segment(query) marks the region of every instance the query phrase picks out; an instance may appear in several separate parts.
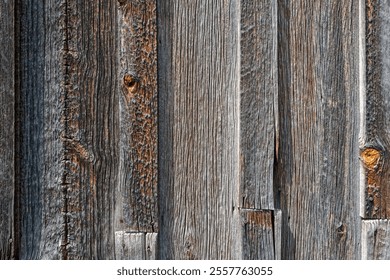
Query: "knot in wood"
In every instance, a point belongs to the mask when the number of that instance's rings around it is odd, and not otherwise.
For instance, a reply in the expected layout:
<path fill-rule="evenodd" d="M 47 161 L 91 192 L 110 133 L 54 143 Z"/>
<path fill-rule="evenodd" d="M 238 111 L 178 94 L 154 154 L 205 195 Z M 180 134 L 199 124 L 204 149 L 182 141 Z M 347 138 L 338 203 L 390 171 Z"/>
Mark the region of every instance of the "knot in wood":
<path fill-rule="evenodd" d="M 129 91 L 134 93 L 135 92 L 138 90 L 139 82 L 139 80 L 133 75 L 129 74 L 125 74 L 123 80 L 123 82 L 125 86 Z"/>
<path fill-rule="evenodd" d="M 381 152 L 378 150 L 374 148 L 365 148 L 361 153 L 361 158 L 366 168 L 370 170 L 375 170 L 378 168 L 381 157 Z"/>

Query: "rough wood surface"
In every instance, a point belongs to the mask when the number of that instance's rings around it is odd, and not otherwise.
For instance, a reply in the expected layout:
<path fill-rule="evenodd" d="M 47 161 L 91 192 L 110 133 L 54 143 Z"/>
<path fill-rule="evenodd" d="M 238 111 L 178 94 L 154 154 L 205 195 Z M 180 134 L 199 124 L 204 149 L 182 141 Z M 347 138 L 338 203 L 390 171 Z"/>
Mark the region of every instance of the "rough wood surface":
<path fill-rule="evenodd" d="M 20 182 L 21 196 L 21 258 L 30 259 L 110 259 L 114 257 L 114 200 L 118 161 L 118 107 L 116 69 L 117 62 L 116 47 L 116 37 L 111 35 L 116 26 L 116 1 L 97 1 L 89 2 L 67 1 L 45 1 L 30 0 L 20 2 L 21 39 L 20 54 L 21 71 L 20 76 L 21 98 L 20 104 L 21 142 L 20 146 L 21 162 Z"/>
<path fill-rule="evenodd" d="M 367 0 L 365 7 L 365 51 L 366 89 L 364 99 L 365 117 L 363 126 L 365 131 L 361 145 L 361 158 L 365 174 L 363 209 L 362 213 L 364 218 L 388 218 L 390 215 L 390 166 L 389 162 L 390 142 L 390 98 L 389 96 L 390 84 L 389 80 L 390 76 L 390 36 L 390 1 Z"/>
<path fill-rule="evenodd" d="M 364 220 L 362 223 L 362 260 L 390 260 L 390 220 Z"/>
<path fill-rule="evenodd" d="M 119 63 L 119 92 L 120 151 L 119 182 L 117 193 L 116 208 L 116 230 L 154 232 L 158 230 L 157 184 L 157 37 L 156 14 L 156 0 L 143 0 L 141 1 L 121 1 L 119 9 Z"/>
<path fill-rule="evenodd" d="M 280 234 L 281 223 L 280 214 L 281 211 L 245 209 L 241 209 L 242 225 L 244 230 L 243 237 L 242 250 L 243 254 L 242 258 L 248 260 L 256 260 L 267 259 L 271 260 L 276 259 L 280 259 L 280 246 L 280 237 L 278 233 Z"/>
<path fill-rule="evenodd" d="M 57 259 L 62 258 L 61 247 L 64 234 L 65 214 L 64 216 L 65 202 L 61 184 L 61 178 L 63 171 L 62 142 L 60 135 L 64 128 L 61 119 L 62 115 L 64 90 L 63 85 L 65 73 L 63 68 L 64 42 L 66 35 L 64 31 L 65 19 L 63 15 L 65 9 L 64 2 L 48 2 L 46 6 L 42 1 L 30 0 L 26 1 L 18 1 L 17 12 L 20 23 L 20 37 L 18 74 L 18 82 L 20 89 L 20 96 L 17 109 L 19 136 L 17 149 L 19 166 L 17 184 L 20 191 L 20 233 L 21 239 L 19 256 L 23 259 Z"/>
<path fill-rule="evenodd" d="M 115 254 L 117 260 L 155 260 L 157 256 L 157 250 L 156 252 L 157 244 L 157 233 L 134 232 L 118 231 L 115 234 Z"/>
<path fill-rule="evenodd" d="M 69 259 L 114 259 L 114 211 L 119 161 L 118 157 L 119 135 L 119 108 L 117 72 L 117 47 L 118 43 L 116 35 L 118 5 L 117 1 L 86 1 L 66 0 L 66 51 L 63 63 L 66 70 L 64 85 L 65 89 L 63 122 L 65 129 L 62 137 L 65 151 L 63 156 L 65 169 L 62 179 L 63 191 L 67 207 L 65 213 L 67 218 L 65 222 L 65 246 L 62 253 Z"/>
<path fill-rule="evenodd" d="M 160 217 L 159 234 L 161 259 L 225 259 L 236 258 L 234 244 L 237 234 L 238 223 L 233 219 L 238 205 L 239 171 L 239 80 L 240 74 L 239 63 L 239 1 L 187 1 L 170 0 L 159 2 L 158 6 L 159 110 L 159 171 Z"/>
<path fill-rule="evenodd" d="M 268 0 L 254 1 L 245 1 L 241 2 L 241 22 L 240 26 L 241 32 L 241 49 L 240 114 L 240 131 L 241 183 L 242 207 L 246 208 L 267 209 L 274 209 L 273 182 L 273 173 L 276 144 L 275 132 L 277 124 L 277 2 Z"/>
<path fill-rule="evenodd" d="M 15 115 L 14 111 L 15 103 L 15 23 L 14 1 L 1 1 L 0 4 L 0 96 L 0 260 L 15 258 L 14 244 L 16 240 L 15 231 L 15 214 L 14 209 L 15 189 L 15 180 L 14 182 L 15 168 L 14 162 L 15 154 L 14 150 L 15 142 L 15 136 L 14 132 L 15 120 Z"/>
<path fill-rule="evenodd" d="M 358 145 L 359 117 L 358 107 L 359 63 L 358 49 L 359 43 L 358 1 L 332 1 L 280 0 L 279 4 L 278 21 L 279 98 L 280 142 L 276 172 L 276 186 L 281 195 L 276 198 L 276 208 L 281 208 L 283 214 L 282 241 L 282 259 L 351 259 L 360 258 L 360 220 L 356 216 L 359 211 L 359 149 Z"/>

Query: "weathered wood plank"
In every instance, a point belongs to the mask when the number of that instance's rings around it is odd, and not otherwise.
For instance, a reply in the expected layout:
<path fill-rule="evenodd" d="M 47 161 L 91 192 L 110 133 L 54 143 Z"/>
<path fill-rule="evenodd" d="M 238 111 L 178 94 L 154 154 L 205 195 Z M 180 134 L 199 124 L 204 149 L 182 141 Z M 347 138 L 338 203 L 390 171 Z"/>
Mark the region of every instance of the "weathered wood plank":
<path fill-rule="evenodd" d="M 16 242 L 15 229 L 14 205 L 15 195 L 15 165 L 14 163 L 15 153 L 14 149 L 15 143 L 14 135 L 15 131 L 15 116 L 14 112 L 15 104 L 15 32 L 14 1 L 2 1 L 0 4 L 0 113 L 0 208 L 0 260 L 15 258 L 14 242 Z"/>
<path fill-rule="evenodd" d="M 237 236 L 238 221 L 233 221 L 234 209 L 238 209 L 239 169 L 239 79 L 240 75 L 239 60 L 239 1 L 187 1 L 170 0 L 158 2 L 158 37 L 159 130 L 159 186 L 161 218 L 159 227 L 160 255 L 161 259 L 226 259 L 237 258 L 234 242 Z"/>
<path fill-rule="evenodd" d="M 134 232 L 118 231 L 115 234 L 115 251 L 116 259 L 121 260 L 155 260 L 157 256 L 157 250 L 156 252 L 157 244 L 157 233 Z"/>
<path fill-rule="evenodd" d="M 359 42 L 358 1 L 333 1 L 281 0 L 279 4 L 278 20 L 279 99 L 280 143 L 275 178 L 277 187 L 280 191 L 280 198 L 276 198 L 276 207 L 283 211 L 282 246 L 282 259 L 343 259 L 360 258 L 360 247 L 355 245 L 360 241 L 360 220 L 356 218 L 359 208 L 359 162 L 358 132 L 359 124 L 358 98 L 359 94 L 359 55 L 358 50 Z"/>
<path fill-rule="evenodd" d="M 155 0 L 145 0 L 141 1 L 120 1 L 118 25 L 120 43 L 119 48 L 119 76 L 120 86 L 119 108 L 120 114 L 119 118 L 120 124 L 120 156 L 119 177 L 116 204 L 116 230 L 148 232 L 154 232 L 158 230 L 157 183 L 157 41 L 156 4 Z"/>
<path fill-rule="evenodd" d="M 241 1 L 241 64 L 240 99 L 240 145 L 241 167 L 241 180 L 242 207 L 246 208 L 267 209 L 274 209 L 273 182 L 273 174 L 275 151 L 275 133 L 277 122 L 277 1 L 262 0 L 260 1 Z"/>
<path fill-rule="evenodd" d="M 363 220 L 362 225 L 362 259 L 367 260 L 390 260 L 390 220 Z"/>
<path fill-rule="evenodd" d="M 112 35 L 117 26 L 116 18 L 117 6 L 115 1 L 100 1 L 86 2 L 57 0 L 45 1 L 30 0 L 20 2 L 21 32 L 21 71 L 20 76 L 21 98 L 20 105 L 21 117 L 21 142 L 20 147 L 21 161 L 21 216 L 22 220 L 21 235 L 21 258 L 32 259 L 114 259 L 114 206 L 116 179 L 118 171 L 118 113 L 116 37 Z"/>
<path fill-rule="evenodd" d="M 390 98 L 388 93 L 390 89 L 390 84 L 389 80 L 390 74 L 390 36 L 390 3 L 387 1 L 367 0 L 365 7 L 365 76 L 366 86 L 365 95 L 363 94 L 365 108 L 364 113 L 365 117 L 363 127 L 365 133 L 362 137 L 361 146 L 361 158 L 364 168 L 365 176 L 363 208 L 362 214 L 364 218 L 388 218 L 390 215 L 390 166 L 389 162 L 390 138 Z"/>
<path fill-rule="evenodd" d="M 66 68 L 65 85 L 64 136 L 64 159 L 65 171 L 61 183 L 66 186 L 65 193 L 67 206 L 66 213 L 66 238 L 64 251 L 68 259 L 115 259 L 114 225 L 115 221 L 115 201 L 119 161 L 118 155 L 119 139 L 119 108 L 117 70 L 118 63 L 117 40 L 117 25 L 118 1 L 88 1 L 66 0 L 66 24 L 67 44 L 65 62 Z"/>
<path fill-rule="evenodd" d="M 280 235 L 279 237 L 281 225 L 280 216 L 281 211 L 245 209 L 241 209 L 242 224 L 244 232 L 243 233 L 243 247 L 242 251 L 243 255 L 242 258 L 250 260 L 265 259 L 273 260 L 274 259 L 280 259 Z"/>
<path fill-rule="evenodd" d="M 20 167 L 18 182 L 18 187 L 20 191 L 20 210 L 21 228 L 20 259 L 58 259 L 64 257 L 61 248 L 65 233 L 65 198 L 62 191 L 61 178 L 63 171 L 62 142 L 60 134 L 64 127 L 61 121 L 64 104 L 63 100 L 65 92 L 63 87 L 65 72 L 63 58 L 65 54 L 65 48 L 64 41 L 66 37 L 65 30 L 66 21 L 64 17 L 65 9 L 65 1 L 46 1 L 46 5 L 43 1 L 30 0 L 26 1 L 18 1 L 17 12 L 20 23 L 20 34 L 18 83 L 20 88 L 20 96 L 17 111 L 19 120 L 18 159 Z"/>

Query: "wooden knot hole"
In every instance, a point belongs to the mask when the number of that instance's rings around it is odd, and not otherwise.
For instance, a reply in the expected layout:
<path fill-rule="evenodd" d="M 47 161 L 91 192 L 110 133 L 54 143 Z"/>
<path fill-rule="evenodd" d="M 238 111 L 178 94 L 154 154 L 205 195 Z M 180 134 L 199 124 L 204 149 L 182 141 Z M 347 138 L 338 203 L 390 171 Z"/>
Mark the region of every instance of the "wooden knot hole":
<path fill-rule="evenodd" d="M 125 86 L 129 91 L 134 93 L 135 92 L 138 90 L 139 84 L 139 79 L 133 75 L 129 74 L 125 74 L 123 80 L 123 82 Z"/>
<path fill-rule="evenodd" d="M 119 6 L 121 6 L 125 5 L 125 4 L 127 0 L 118 0 Z"/>
<path fill-rule="evenodd" d="M 370 170 L 375 170 L 378 168 L 381 157 L 381 152 L 378 150 L 374 148 L 365 148 L 361 153 L 361 158 L 366 168 Z"/>

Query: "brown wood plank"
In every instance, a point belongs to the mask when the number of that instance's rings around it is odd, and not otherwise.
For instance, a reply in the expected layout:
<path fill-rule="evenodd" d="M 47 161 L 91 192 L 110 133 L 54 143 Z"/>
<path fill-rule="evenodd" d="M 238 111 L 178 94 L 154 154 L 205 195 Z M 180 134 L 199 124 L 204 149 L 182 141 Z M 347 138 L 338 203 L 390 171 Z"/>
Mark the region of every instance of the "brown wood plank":
<path fill-rule="evenodd" d="M 15 229 L 15 215 L 14 211 L 15 189 L 15 166 L 14 161 L 15 153 L 14 149 L 15 143 L 14 135 L 15 131 L 15 117 L 14 113 L 15 103 L 15 40 L 15 9 L 13 1 L 1 1 L 0 4 L 0 113 L 0 208 L 0 260 L 15 258 L 14 242 L 16 242 Z"/>
<path fill-rule="evenodd" d="M 390 260 L 390 220 L 364 220 L 362 223 L 362 259 L 367 260 Z"/>
<path fill-rule="evenodd" d="M 363 93 L 364 113 L 363 133 L 361 143 L 361 158 L 365 174 L 363 208 L 362 214 L 364 218 L 388 218 L 390 215 L 390 168 L 389 159 L 390 139 L 389 135 L 390 123 L 390 98 L 388 94 L 390 87 L 389 79 L 390 75 L 390 50 L 389 46 L 390 42 L 390 5 L 387 1 L 365 0 L 365 51 L 364 55 L 365 61 L 365 83 L 366 87 Z"/>
<path fill-rule="evenodd" d="M 233 220 L 238 205 L 239 171 L 239 79 L 240 75 L 239 62 L 239 1 L 187 1 L 169 0 L 160 2 L 157 6 L 158 20 L 158 36 L 159 132 L 159 188 L 161 217 L 159 226 L 160 254 L 162 259 L 226 259 L 237 258 L 234 244 L 237 234 L 238 222 Z"/>
<path fill-rule="evenodd" d="M 119 161 L 118 155 L 119 137 L 119 107 L 117 71 L 118 62 L 117 41 L 117 23 L 118 1 L 86 1 L 66 0 L 67 45 L 65 61 L 66 67 L 65 85 L 64 136 L 64 160 L 65 170 L 62 180 L 62 185 L 67 186 L 64 190 L 66 201 L 66 235 L 64 253 L 68 259 L 115 259 L 114 221 L 115 217 L 115 201 Z"/>
<path fill-rule="evenodd" d="M 260 1 L 241 1 L 241 64 L 240 99 L 240 135 L 241 183 L 242 207 L 246 208 L 267 209 L 274 209 L 273 180 L 273 173 L 276 144 L 275 132 L 277 128 L 277 38 L 277 1 L 262 0 Z"/>
<path fill-rule="evenodd" d="M 156 4 L 155 0 L 144 0 L 140 1 L 122 1 L 119 8 L 119 38 L 120 42 L 119 49 L 119 90 L 120 153 L 119 180 L 116 203 L 116 230 L 148 232 L 154 232 L 158 230 L 157 184 L 157 45 Z"/>
<path fill-rule="evenodd" d="M 360 221 L 356 216 L 359 210 L 359 151 L 358 142 L 359 120 L 359 35 L 358 1 L 335 1 L 281 0 L 279 4 L 278 20 L 279 98 L 280 142 L 275 178 L 276 188 L 280 190 L 280 197 L 276 199 L 276 207 L 282 209 L 282 259 L 349 259 L 360 258 L 360 247 L 355 245 L 360 241 Z"/>

